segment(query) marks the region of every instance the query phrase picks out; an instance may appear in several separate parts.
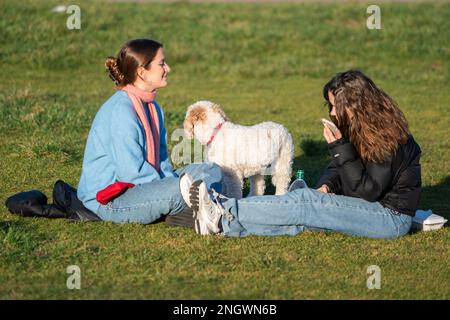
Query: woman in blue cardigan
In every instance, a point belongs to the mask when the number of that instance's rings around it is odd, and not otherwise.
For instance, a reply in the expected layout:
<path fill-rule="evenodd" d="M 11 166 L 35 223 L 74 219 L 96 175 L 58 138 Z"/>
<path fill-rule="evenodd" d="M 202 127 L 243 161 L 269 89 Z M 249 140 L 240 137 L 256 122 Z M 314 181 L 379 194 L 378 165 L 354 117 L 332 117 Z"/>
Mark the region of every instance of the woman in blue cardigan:
<path fill-rule="evenodd" d="M 86 207 L 98 215 L 101 219 L 121 223 L 127 222 L 150 223 L 168 214 L 172 215 L 181 212 L 186 206 L 180 192 L 178 175 L 187 172 L 196 179 L 206 180 L 208 185 L 220 188 L 222 176 L 219 166 L 210 163 L 192 164 L 174 172 L 169 159 L 163 110 L 155 101 L 156 90 L 167 86 L 167 77 L 171 69 L 165 60 L 163 44 L 149 39 L 135 39 L 124 44 L 117 56 L 107 58 L 105 65 L 118 90 L 105 102 L 96 115 L 90 130 L 85 150 L 82 173 L 78 187 L 77 195 Z M 108 193 L 120 183 L 125 183 L 129 186 L 134 186 L 108 200 Z"/>

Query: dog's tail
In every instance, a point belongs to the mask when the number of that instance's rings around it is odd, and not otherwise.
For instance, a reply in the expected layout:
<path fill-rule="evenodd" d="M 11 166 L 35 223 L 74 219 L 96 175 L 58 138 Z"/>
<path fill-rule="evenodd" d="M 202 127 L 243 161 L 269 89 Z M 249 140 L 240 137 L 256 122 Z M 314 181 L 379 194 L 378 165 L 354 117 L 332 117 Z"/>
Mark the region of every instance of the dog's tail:
<path fill-rule="evenodd" d="M 279 156 L 276 162 L 273 167 L 272 176 L 272 182 L 276 189 L 276 194 L 278 195 L 285 194 L 287 191 L 291 180 L 292 172 L 292 168 L 294 153 L 294 149 L 292 137 L 285 127 L 281 136 L 281 142 L 279 152 Z"/>

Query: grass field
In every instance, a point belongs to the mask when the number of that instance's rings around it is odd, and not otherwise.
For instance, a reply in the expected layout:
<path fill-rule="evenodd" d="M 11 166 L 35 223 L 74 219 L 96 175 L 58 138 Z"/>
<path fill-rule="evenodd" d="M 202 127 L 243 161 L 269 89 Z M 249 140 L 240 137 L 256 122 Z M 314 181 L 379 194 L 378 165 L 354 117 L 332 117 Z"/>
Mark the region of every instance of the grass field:
<path fill-rule="evenodd" d="M 284 124 L 292 133 L 295 143 L 295 169 L 305 169 L 308 183 L 314 184 L 329 160 L 319 119 L 326 116 L 321 94 L 322 86 L 334 73 L 351 68 L 359 68 L 396 99 L 409 120 L 411 130 L 422 149 L 423 193 L 420 206 L 450 219 L 450 74 L 450 3 L 424 4 L 419 3 L 381 4 L 382 30 L 366 29 L 367 4 L 356 3 L 332 4 L 198 4 L 180 3 L 162 4 L 77 1 L 81 9 L 81 30 L 67 30 L 66 25 L 67 14 L 50 12 L 61 1 L 7 1 L 0 4 L 0 58 L 3 66 L 0 75 L 0 197 L 2 201 L 17 192 L 38 188 L 50 196 L 54 181 L 62 179 L 76 186 L 80 175 L 85 141 L 96 110 L 113 92 L 113 86 L 102 67 L 106 56 L 115 55 L 121 44 L 129 38 L 148 37 L 158 39 L 165 44 L 167 61 L 172 67 L 168 87 L 158 92 L 158 101 L 165 108 L 168 132 L 182 126 L 186 107 L 194 101 L 206 99 L 220 103 L 233 121 L 250 125 L 269 119 Z M 297 236 L 232 238 L 200 237 L 190 230 L 170 227 L 162 223 L 150 225 L 99 223 L 71 223 L 61 220 L 23 218 L 10 214 L 3 205 L 0 209 L 0 299 L 77 299 L 81 298 L 180 299 L 450 299 L 450 230 L 446 228 L 435 232 L 411 234 L 397 240 L 374 240 L 329 233 L 305 233 Z M 66 268 L 69 264 L 81 267 L 81 290 L 68 290 Z M 379 265 L 382 273 L 381 290 L 367 290 L 368 265 Z"/>

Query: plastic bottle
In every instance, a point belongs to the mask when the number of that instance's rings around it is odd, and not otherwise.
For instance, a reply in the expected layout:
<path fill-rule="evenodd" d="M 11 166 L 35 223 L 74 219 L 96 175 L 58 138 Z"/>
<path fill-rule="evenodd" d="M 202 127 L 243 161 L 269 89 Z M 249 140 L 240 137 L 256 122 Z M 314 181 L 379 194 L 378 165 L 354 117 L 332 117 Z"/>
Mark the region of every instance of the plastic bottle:
<path fill-rule="evenodd" d="M 296 178 L 292 184 L 290 186 L 288 192 L 292 191 L 296 189 L 302 188 L 306 188 L 308 187 L 304 179 L 305 175 L 304 174 L 304 170 L 298 170 L 296 173 Z"/>

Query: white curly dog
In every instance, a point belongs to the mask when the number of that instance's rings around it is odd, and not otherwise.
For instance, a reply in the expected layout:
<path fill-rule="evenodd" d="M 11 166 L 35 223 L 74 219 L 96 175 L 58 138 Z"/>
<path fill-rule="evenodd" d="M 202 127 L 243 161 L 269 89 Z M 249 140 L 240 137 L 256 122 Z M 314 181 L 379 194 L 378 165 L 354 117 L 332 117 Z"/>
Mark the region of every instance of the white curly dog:
<path fill-rule="evenodd" d="M 188 107 L 184 123 L 184 132 L 189 139 L 196 138 L 202 145 L 206 146 L 206 160 L 213 162 L 221 166 L 224 175 L 222 192 L 225 196 L 241 199 L 244 178 L 248 177 L 250 181 L 250 189 L 249 196 L 264 195 L 265 185 L 264 175 L 272 175 L 272 183 L 276 188 L 276 194 L 280 195 L 287 192 L 291 178 L 294 149 L 291 135 L 286 128 L 279 124 L 272 122 L 265 122 L 252 126 L 245 126 L 231 123 L 220 106 L 210 101 L 199 101 Z"/>

